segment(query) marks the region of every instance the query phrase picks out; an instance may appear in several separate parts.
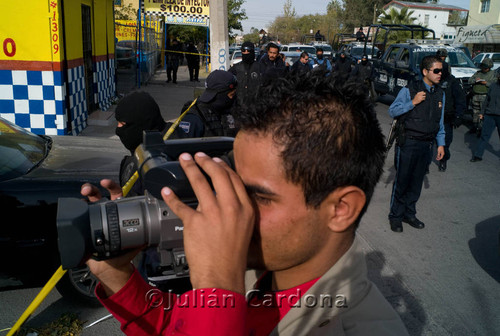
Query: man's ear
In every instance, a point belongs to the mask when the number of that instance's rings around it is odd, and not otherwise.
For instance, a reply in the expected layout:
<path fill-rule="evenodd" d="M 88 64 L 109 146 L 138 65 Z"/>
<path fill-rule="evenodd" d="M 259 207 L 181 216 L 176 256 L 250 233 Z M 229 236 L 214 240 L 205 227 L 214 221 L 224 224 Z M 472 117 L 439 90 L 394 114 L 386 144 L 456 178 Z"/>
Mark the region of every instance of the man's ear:
<path fill-rule="evenodd" d="M 366 202 L 366 195 L 360 188 L 353 186 L 345 186 L 337 189 L 328 195 L 326 199 L 322 202 L 321 206 L 324 210 L 323 215 L 327 216 L 328 227 L 334 232 L 340 233 L 349 229 L 355 223 L 364 207 Z"/>

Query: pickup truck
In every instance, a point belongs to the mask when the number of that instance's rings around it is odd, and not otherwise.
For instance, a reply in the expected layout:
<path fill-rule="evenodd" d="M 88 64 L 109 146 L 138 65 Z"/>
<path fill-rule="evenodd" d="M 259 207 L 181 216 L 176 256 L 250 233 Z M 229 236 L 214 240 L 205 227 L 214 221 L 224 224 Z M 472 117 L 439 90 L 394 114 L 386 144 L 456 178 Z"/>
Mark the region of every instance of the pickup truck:
<path fill-rule="evenodd" d="M 473 61 L 476 66 L 478 67 L 485 58 L 489 58 L 493 60 L 494 65 L 492 69 L 495 70 L 500 67 L 500 52 L 483 52 L 485 53 L 481 53 L 474 57 Z"/>
<path fill-rule="evenodd" d="M 409 81 L 421 78 L 420 63 L 423 58 L 428 55 L 436 55 L 438 49 L 443 48 L 448 51 L 448 56 L 446 60 L 451 67 L 451 73 L 461 81 L 462 85 L 467 92 L 469 88 L 468 80 L 477 70 L 471 59 L 458 47 L 451 46 L 441 43 L 429 42 L 430 40 L 425 40 L 406 43 L 391 44 L 380 58 L 372 59 L 373 65 L 373 82 L 375 90 L 378 94 L 387 94 L 396 97 L 400 89 L 408 84 Z"/>

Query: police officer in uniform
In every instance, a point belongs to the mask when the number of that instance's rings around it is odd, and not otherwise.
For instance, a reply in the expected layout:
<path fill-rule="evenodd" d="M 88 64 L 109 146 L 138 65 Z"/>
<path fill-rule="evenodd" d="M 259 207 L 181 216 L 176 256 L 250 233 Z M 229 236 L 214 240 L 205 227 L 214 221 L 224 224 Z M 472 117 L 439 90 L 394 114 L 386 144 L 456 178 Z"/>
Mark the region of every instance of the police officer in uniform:
<path fill-rule="evenodd" d="M 338 74 L 342 80 L 346 81 L 349 77 L 352 69 L 351 65 L 351 61 L 347 59 L 345 52 L 341 52 L 339 57 L 336 61 L 334 67 L 334 73 Z"/>
<path fill-rule="evenodd" d="M 416 217 L 416 204 L 420 196 L 423 181 L 428 163 L 428 158 L 432 149 L 434 138 L 437 142 L 438 148 L 436 160 L 441 160 L 444 155 L 445 134 L 443 125 L 445 97 L 442 89 L 437 85 L 441 79 L 442 61 L 436 56 L 425 56 L 422 61 L 420 68 L 422 73 L 422 79 L 410 83 L 406 88 L 402 88 L 388 110 L 392 118 L 399 118 L 403 125 L 404 132 L 398 136 L 395 151 L 395 164 L 396 172 L 391 199 L 389 218 L 391 230 L 397 232 L 403 232 L 402 221 L 415 228 L 422 229 L 426 225 Z"/>
<path fill-rule="evenodd" d="M 328 59 L 324 57 L 324 52 L 323 48 L 318 47 L 317 49 L 316 47 L 316 58 L 313 59 L 313 64 L 312 66 L 313 70 L 326 72 L 327 74 L 331 73 L 332 69 L 332 65 Z"/>
<path fill-rule="evenodd" d="M 373 71 L 372 67 L 368 59 L 368 58 L 367 54 L 363 55 L 360 62 L 355 66 L 350 75 L 350 79 L 351 79 L 359 83 L 366 83 L 371 80 Z"/>
<path fill-rule="evenodd" d="M 445 93 L 445 97 L 446 101 L 444 115 L 445 143 L 444 149 L 445 153 L 444 157 L 439 163 L 439 171 L 444 172 L 447 168 L 447 162 L 451 156 L 449 148 L 453 140 L 453 129 L 458 127 L 461 125 L 462 117 L 466 109 L 466 96 L 459 80 L 454 77 L 450 72 L 445 70 L 448 63 L 443 62 L 443 71 L 440 84 Z"/>
<path fill-rule="evenodd" d="M 187 138 L 202 137 L 225 136 L 235 137 L 237 131 L 237 127 L 232 112 L 233 103 L 236 95 L 237 81 L 236 77 L 228 71 L 218 70 L 214 70 L 207 78 L 205 84 L 206 88 L 189 111 L 181 120 L 173 138 Z M 182 111 L 185 111 L 192 102 L 187 102 Z"/>
<path fill-rule="evenodd" d="M 236 77 L 238 84 L 236 92 L 237 103 L 242 105 L 246 101 L 251 101 L 254 99 L 258 89 L 261 84 L 263 74 L 265 70 L 265 66 L 261 63 L 256 61 L 255 54 L 255 48 L 253 42 L 244 42 L 241 47 L 242 57 L 242 61 L 232 66 L 229 70 Z"/>

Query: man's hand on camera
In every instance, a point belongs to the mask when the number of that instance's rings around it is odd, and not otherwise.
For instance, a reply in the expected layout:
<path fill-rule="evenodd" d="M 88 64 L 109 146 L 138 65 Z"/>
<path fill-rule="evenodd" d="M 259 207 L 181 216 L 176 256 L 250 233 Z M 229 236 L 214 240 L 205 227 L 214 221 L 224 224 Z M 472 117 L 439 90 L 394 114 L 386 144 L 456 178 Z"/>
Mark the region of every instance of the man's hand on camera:
<path fill-rule="evenodd" d="M 87 197 L 90 202 L 95 202 L 99 201 L 102 197 L 100 190 L 95 186 L 86 182 L 81 188 L 81 195 Z M 112 180 L 108 179 L 104 179 L 100 181 L 101 186 L 109 191 L 111 200 L 114 200 L 122 196 L 122 189 L 117 183 Z"/>
<path fill-rule="evenodd" d="M 107 297 L 111 296 L 120 290 L 127 283 L 133 272 L 134 268 L 131 263 L 132 259 L 144 248 L 142 247 L 131 251 L 123 255 L 110 259 L 99 261 L 90 258 L 87 263 L 91 272 L 99 279 Z"/>
<path fill-rule="evenodd" d="M 190 154 L 183 153 L 179 159 L 181 165 L 193 188 L 199 203 L 199 207 L 195 210 L 184 204 L 168 187 L 162 190 L 163 199 L 176 215 L 184 222 L 184 247 L 190 269 L 190 277 L 193 288 L 220 288 L 244 294 L 244 275 L 246 267 L 248 249 L 254 226 L 255 216 L 253 204 L 240 177 L 225 163 L 217 158 L 212 159 L 203 153 L 197 153 L 194 158 Z M 199 167 L 211 178 L 214 189 L 213 191 Z"/>
<path fill-rule="evenodd" d="M 107 296 L 110 296 L 118 291 L 125 285 L 132 274 L 133 268 L 131 261 L 142 249 L 137 249 L 121 256 L 111 259 L 103 261 L 99 261 L 91 259 L 87 261 L 87 264 L 94 275 L 100 280 L 105 292 Z M 103 197 L 98 187 L 91 184 L 87 183 L 82 186 L 81 191 L 82 196 L 86 196 L 90 202 L 97 202 Z M 122 196 L 122 191 L 119 185 L 115 182 L 108 179 L 103 179 L 100 183 L 103 188 L 107 189 L 110 194 L 110 199 L 114 200 Z"/>

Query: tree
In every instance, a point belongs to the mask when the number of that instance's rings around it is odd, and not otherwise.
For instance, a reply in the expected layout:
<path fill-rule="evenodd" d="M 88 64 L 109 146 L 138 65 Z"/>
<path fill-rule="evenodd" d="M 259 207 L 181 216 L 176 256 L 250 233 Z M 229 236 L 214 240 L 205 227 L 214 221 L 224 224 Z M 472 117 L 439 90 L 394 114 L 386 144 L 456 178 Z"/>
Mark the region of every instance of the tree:
<path fill-rule="evenodd" d="M 412 17 L 415 11 L 407 9 L 409 7 L 404 7 L 400 10 L 398 10 L 391 6 L 389 13 L 384 11 L 379 19 L 379 23 L 392 24 L 414 24 L 417 18 Z"/>
<path fill-rule="evenodd" d="M 291 0 L 286 0 L 283 7 L 283 14 L 279 16 L 273 21 L 269 27 L 269 33 L 273 38 L 285 44 L 292 42 L 300 42 L 304 34 L 309 34 L 311 29 L 315 32 L 318 30 L 327 37 L 327 40 L 331 40 L 339 30 L 339 25 L 342 9 L 341 0 L 331 0 L 326 6 L 327 14 L 323 15 L 317 14 L 313 15 L 297 16 L 296 12 Z"/>
<path fill-rule="evenodd" d="M 126 6 L 119 7 L 115 7 L 115 11 L 114 16 L 115 16 L 115 20 L 137 20 L 137 10 L 132 7 L 132 3 L 130 3 Z"/>
<path fill-rule="evenodd" d="M 292 1 L 290 0 L 286 0 L 284 4 L 284 9 L 283 7 L 284 15 L 282 16 L 286 17 L 290 17 L 288 18 L 294 17 L 296 16 L 296 12 L 294 6 L 293 8 Z"/>
<path fill-rule="evenodd" d="M 355 28 L 368 25 L 374 23 L 374 18 L 378 17 L 380 13 L 382 13 L 383 6 L 390 2 L 390 0 L 344 0 L 343 3 L 341 19 L 345 26 L 347 32 L 353 32 Z"/>
<path fill-rule="evenodd" d="M 248 18 L 245 11 L 242 7 L 246 0 L 228 0 L 228 22 L 229 34 L 231 38 L 235 38 L 233 32 L 236 30 L 242 31 L 243 29 L 242 25 L 242 21 Z"/>
<path fill-rule="evenodd" d="M 392 6 L 389 12 L 383 12 L 379 19 L 379 22 L 385 24 L 415 24 L 416 18 L 412 17 L 414 11 L 408 9 L 408 7 L 404 7 L 400 10 L 398 10 L 393 7 Z M 388 37 L 388 43 L 394 43 L 407 40 L 407 39 L 411 38 L 411 33 L 406 31 L 396 31 L 391 33 Z"/>
<path fill-rule="evenodd" d="M 191 41 L 197 44 L 206 40 L 207 31 L 205 27 L 201 27 L 184 25 L 168 25 L 168 35 L 171 37 L 175 36 L 179 40 L 183 42 Z M 229 37 L 230 39 L 234 38 L 233 30 L 243 30 L 241 21 L 247 19 L 245 10 L 241 8 L 245 1 L 246 0 L 228 0 L 228 19 Z"/>
<path fill-rule="evenodd" d="M 258 43 L 260 38 L 259 33 L 259 29 L 255 28 L 256 27 L 251 27 L 250 32 L 249 34 L 245 34 L 243 37 L 244 41 L 248 41 L 253 43 L 256 44 Z"/>

